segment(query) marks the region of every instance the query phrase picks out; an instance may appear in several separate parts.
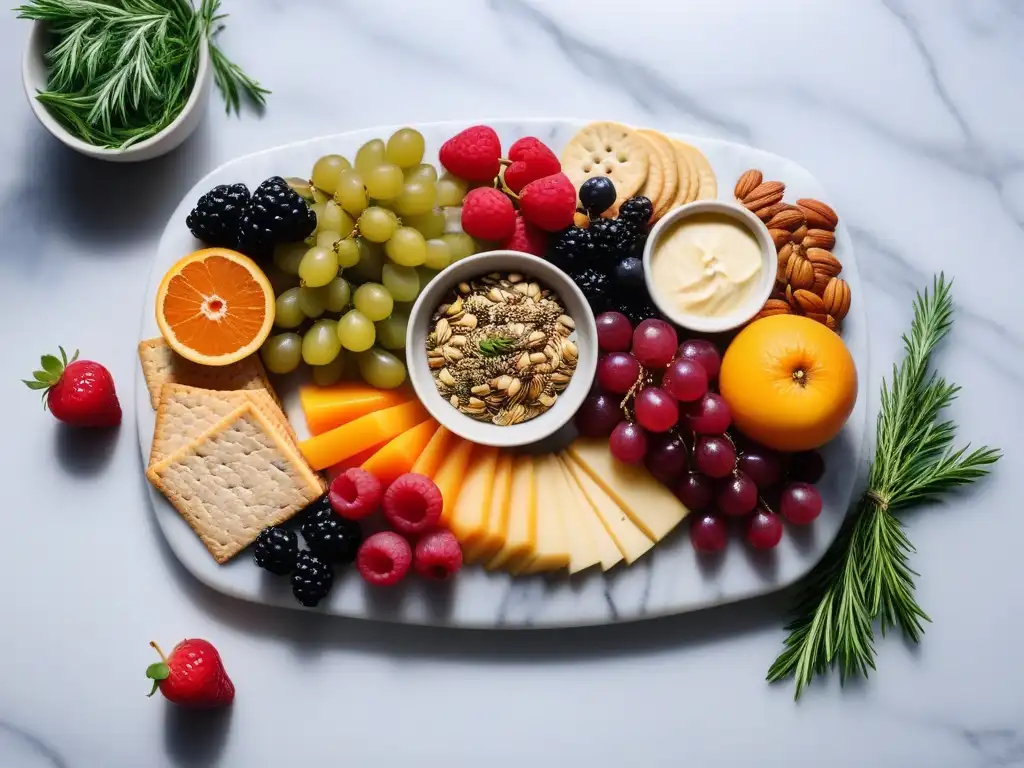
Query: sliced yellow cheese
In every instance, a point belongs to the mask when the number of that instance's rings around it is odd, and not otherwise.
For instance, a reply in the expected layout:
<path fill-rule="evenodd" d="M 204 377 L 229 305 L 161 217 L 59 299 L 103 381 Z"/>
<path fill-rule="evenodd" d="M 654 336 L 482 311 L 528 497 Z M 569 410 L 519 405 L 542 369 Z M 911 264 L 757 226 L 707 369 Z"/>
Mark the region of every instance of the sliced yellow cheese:
<path fill-rule="evenodd" d="M 594 546 L 602 571 L 607 571 L 624 560 L 622 553 L 600 519 L 586 496 L 568 468 L 567 459 L 563 454 L 558 454 L 559 463 L 571 494 L 574 499 L 574 508 L 578 511 L 579 519 L 584 523 L 584 529 L 588 531 Z"/>
<path fill-rule="evenodd" d="M 483 538 L 487 529 L 489 508 L 493 491 L 498 457 L 498 449 L 480 445 L 476 450 L 468 467 L 448 524 L 450 529 L 458 539 L 464 550 L 472 546 Z"/>
<path fill-rule="evenodd" d="M 441 492 L 443 501 L 442 513 L 440 523 L 447 528 L 462 487 L 465 473 L 475 445 L 467 440 L 458 440 L 452 447 L 450 451 L 441 461 L 433 478 L 434 482 Z"/>
<path fill-rule="evenodd" d="M 533 550 L 536 539 L 536 501 L 534 469 L 532 458 L 528 455 L 518 455 L 513 458 L 511 487 L 509 502 L 507 531 L 503 546 L 486 565 L 489 570 L 504 568 L 513 572 L 521 568 Z"/>
<path fill-rule="evenodd" d="M 453 443 L 459 439 L 443 425 L 438 427 L 425 448 L 413 465 L 411 472 L 433 478 L 437 471 L 443 459 L 447 454 Z"/>
<path fill-rule="evenodd" d="M 488 502 L 485 528 L 481 538 L 470 545 L 464 553 L 466 562 L 473 563 L 490 560 L 504 545 L 507 532 L 512 478 L 513 454 L 501 453 L 497 457 L 492 494 Z"/>
<path fill-rule="evenodd" d="M 610 495 L 647 537 L 656 542 L 661 540 L 685 518 L 689 511 L 667 487 L 653 477 L 644 467 L 625 464 L 616 460 L 611 454 L 607 440 L 591 438 L 579 438 L 566 449 L 570 455 L 605 492 Z"/>
<path fill-rule="evenodd" d="M 589 504 L 579 490 L 579 498 L 567 470 L 557 456 L 551 454 L 555 471 L 551 481 L 551 488 L 559 508 L 562 512 L 566 536 L 566 545 L 569 557 L 568 570 L 571 575 L 596 565 L 603 564 L 598 545 L 599 536 L 604 542 L 605 550 L 611 560 L 609 567 L 621 561 L 621 554 L 590 508 Z"/>
<path fill-rule="evenodd" d="M 633 523 L 625 512 L 591 477 L 572 457 L 563 455 L 566 465 L 623 556 L 627 564 L 631 564 L 653 547 L 654 542 L 644 534 L 642 530 Z"/>
<path fill-rule="evenodd" d="M 536 506 L 536 540 L 531 560 L 524 566 L 523 573 L 532 573 L 562 569 L 569 565 L 570 557 L 566 531 L 565 510 L 562 498 L 558 493 L 558 484 L 565 482 L 558 462 L 553 454 L 541 454 L 534 457 L 534 472 L 536 480 L 537 497 Z"/>

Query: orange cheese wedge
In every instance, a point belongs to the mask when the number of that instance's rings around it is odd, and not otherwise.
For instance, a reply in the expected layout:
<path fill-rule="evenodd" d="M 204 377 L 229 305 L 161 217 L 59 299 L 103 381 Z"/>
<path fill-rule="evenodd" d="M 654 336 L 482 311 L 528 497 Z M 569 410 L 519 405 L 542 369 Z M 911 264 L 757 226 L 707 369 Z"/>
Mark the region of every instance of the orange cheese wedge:
<path fill-rule="evenodd" d="M 367 414 L 402 404 L 413 400 L 413 396 L 405 390 L 382 390 L 363 384 L 348 382 L 327 387 L 307 386 L 301 387 L 299 392 L 300 402 L 311 435 L 319 435 Z"/>
<path fill-rule="evenodd" d="M 416 461 L 411 471 L 428 477 L 433 478 L 445 456 L 456 439 L 455 435 L 443 426 L 439 426 L 425 448 Z"/>
<path fill-rule="evenodd" d="M 432 478 L 442 494 L 443 502 L 441 524 L 447 526 L 464 482 L 467 468 L 475 445 L 467 440 L 457 439 L 455 443 L 445 457 Z"/>
<path fill-rule="evenodd" d="M 298 446 L 313 469 L 320 470 L 342 462 L 378 444 L 389 440 L 425 421 L 429 416 L 421 404 L 416 400 L 364 415 L 348 423 L 301 442 Z"/>
<path fill-rule="evenodd" d="M 411 471 L 413 466 L 428 444 L 438 427 L 437 423 L 432 419 L 428 419 L 394 438 L 361 462 L 361 468 L 371 473 L 386 487 L 400 476 Z"/>

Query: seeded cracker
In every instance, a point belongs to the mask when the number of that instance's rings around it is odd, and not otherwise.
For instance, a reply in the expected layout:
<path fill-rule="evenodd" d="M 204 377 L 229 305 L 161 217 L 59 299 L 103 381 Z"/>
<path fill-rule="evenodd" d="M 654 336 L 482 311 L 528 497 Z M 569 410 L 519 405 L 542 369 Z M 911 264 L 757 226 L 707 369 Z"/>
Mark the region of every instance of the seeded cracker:
<path fill-rule="evenodd" d="M 215 367 L 199 365 L 186 360 L 173 351 L 162 337 L 141 341 L 137 349 L 151 399 L 153 409 L 159 407 L 161 387 L 166 383 L 179 383 L 211 390 L 265 389 L 279 403 L 258 355 L 253 355 L 233 364 Z"/>
<path fill-rule="evenodd" d="M 528 421 L 549 409 L 568 384 L 575 370 L 578 353 L 576 346 L 568 337 L 574 331 L 574 324 L 556 295 L 523 275 L 493 273 L 468 283 L 463 283 L 433 315 L 433 328 L 426 341 L 428 361 L 438 392 L 455 408 L 473 418 L 503 427 Z"/>
<path fill-rule="evenodd" d="M 233 411 L 224 419 L 171 456 L 147 470 L 147 477 L 168 499 L 197 534 L 219 564 L 227 562 L 251 543 L 264 528 L 284 523 L 322 494 L 319 478 L 312 472 L 290 442 L 280 436 L 274 425 L 249 401 Z"/>

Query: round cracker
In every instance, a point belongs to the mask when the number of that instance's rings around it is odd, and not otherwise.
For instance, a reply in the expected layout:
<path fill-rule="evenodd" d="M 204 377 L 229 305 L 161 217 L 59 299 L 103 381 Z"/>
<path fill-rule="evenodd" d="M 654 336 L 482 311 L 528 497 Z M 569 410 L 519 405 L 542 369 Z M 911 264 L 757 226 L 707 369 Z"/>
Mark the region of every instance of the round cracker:
<path fill-rule="evenodd" d="M 561 155 L 562 168 L 577 190 L 588 178 L 605 175 L 613 181 L 617 195 L 613 208 L 617 210 L 619 205 L 638 191 L 647 178 L 650 164 L 650 144 L 632 128 L 615 122 L 593 122 L 581 129 L 566 146 Z"/>
<path fill-rule="evenodd" d="M 657 198 L 651 197 L 654 208 L 653 221 L 657 221 L 671 208 L 677 193 L 679 182 L 679 177 L 674 149 L 670 140 L 659 132 L 651 129 L 642 129 L 637 131 L 652 143 L 656 151 L 656 156 L 663 168 L 663 183 L 660 193 Z"/>
<path fill-rule="evenodd" d="M 695 167 L 698 184 L 697 192 L 694 200 L 717 199 L 717 180 L 713 170 L 706 156 L 696 148 L 682 142 L 677 142 L 681 147 Z"/>
<path fill-rule="evenodd" d="M 679 183 L 676 195 L 672 203 L 671 208 L 677 207 L 695 200 L 698 189 L 698 182 L 696 168 L 682 142 L 673 139 L 672 143 L 680 176 Z"/>
<path fill-rule="evenodd" d="M 664 193 L 666 179 L 664 161 L 655 142 L 648 137 L 644 136 L 642 131 L 638 131 L 649 147 L 649 164 L 647 178 L 636 194 L 646 196 L 652 203 L 652 216 L 657 210 L 657 203 Z M 615 204 L 606 215 L 617 216 L 618 212 L 619 201 L 617 199 Z"/>

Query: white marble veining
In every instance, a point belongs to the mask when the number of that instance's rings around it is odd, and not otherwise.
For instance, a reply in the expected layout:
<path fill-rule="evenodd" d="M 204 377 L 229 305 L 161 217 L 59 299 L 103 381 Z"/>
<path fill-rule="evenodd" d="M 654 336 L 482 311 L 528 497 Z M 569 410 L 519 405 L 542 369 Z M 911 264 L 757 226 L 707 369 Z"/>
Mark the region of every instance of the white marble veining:
<path fill-rule="evenodd" d="M 19 66 L 26 25 L 0 15 L 0 90 L 6 106 L 0 130 L 0 275 L 5 350 L 0 389 L 9 416 L 0 443 L 4 535 L 0 617 L 0 766 L 281 766 L 315 761 L 356 765 L 659 765 L 1024 766 L 1024 665 L 1020 663 L 1022 540 L 1019 394 L 1024 376 L 1018 297 L 1024 276 L 1024 142 L 1021 138 L 1024 9 L 1018 0 L 801 0 L 692 2 L 576 0 L 349 0 L 227 0 L 226 49 L 275 91 L 264 117 L 226 118 L 217 108 L 179 152 L 140 167 L 116 168 L 74 156 L 44 134 L 22 100 Z M 797 160 L 822 181 L 852 234 L 867 295 L 875 400 L 878 374 L 896 358 L 913 291 L 940 269 L 956 276 L 957 326 L 938 360 L 964 390 L 952 410 L 965 440 L 1001 445 L 1008 453 L 990 482 L 908 519 L 921 602 L 934 620 L 919 648 L 880 638 L 877 674 L 841 690 L 836 679 L 817 684 L 794 706 L 790 688 L 762 683 L 780 644 L 788 594 L 650 623 L 548 633 L 477 633 L 353 622 L 243 604 L 199 586 L 168 553 L 147 507 L 131 412 L 114 438 L 73 435 L 55 428 L 19 382 L 42 352 L 64 343 L 109 364 L 126 397 L 134 374 L 136 322 L 159 229 L 182 194 L 208 170 L 235 156 L 290 141 L 382 123 L 553 114 L 599 116 L 749 143 Z M 144 695 L 149 638 L 169 644 L 184 635 L 208 637 L 220 647 L 240 692 L 233 710 L 212 719 L 190 718 Z"/>

